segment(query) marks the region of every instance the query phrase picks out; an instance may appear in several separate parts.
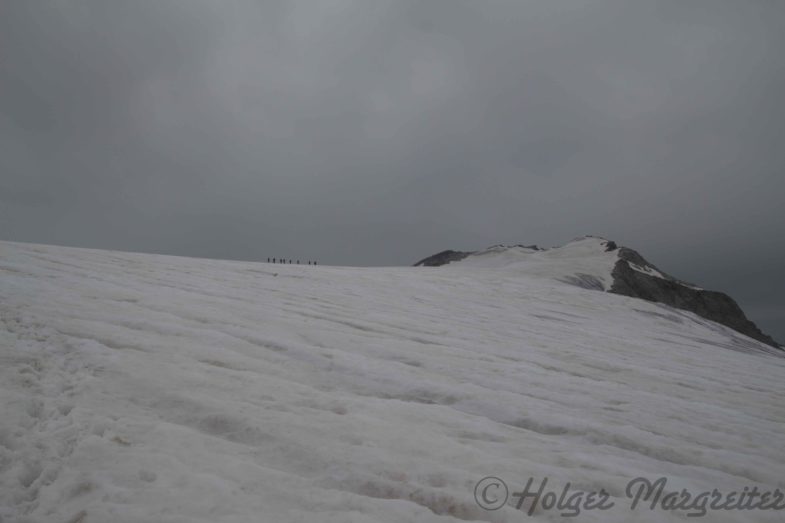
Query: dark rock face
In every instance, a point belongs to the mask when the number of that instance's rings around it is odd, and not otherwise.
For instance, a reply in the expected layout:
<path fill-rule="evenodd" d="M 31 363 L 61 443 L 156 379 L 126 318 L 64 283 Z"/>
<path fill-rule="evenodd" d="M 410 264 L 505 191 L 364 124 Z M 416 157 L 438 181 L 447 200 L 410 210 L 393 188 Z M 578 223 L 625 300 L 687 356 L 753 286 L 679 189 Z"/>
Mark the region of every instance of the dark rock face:
<path fill-rule="evenodd" d="M 446 250 L 426 258 L 414 264 L 414 266 L 420 266 L 435 267 L 444 265 L 454 261 L 459 261 L 474 253 L 472 252 L 465 252 L 449 250 Z"/>
<path fill-rule="evenodd" d="M 665 277 L 663 278 L 646 274 L 632 268 L 630 262 L 642 268 L 656 269 L 634 250 L 622 247 L 619 253 L 619 258 L 612 272 L 613 280 L 610 292 L 617 294 L 658 302 L 676 308 L 690 311 L 704 318 L 719 323 L 766 344 L 779 348 L 779 344 L 758 329 L 756 325 L 746 317 L 739 305 L 727 294 L 695 288 L 659 271 Z"/>

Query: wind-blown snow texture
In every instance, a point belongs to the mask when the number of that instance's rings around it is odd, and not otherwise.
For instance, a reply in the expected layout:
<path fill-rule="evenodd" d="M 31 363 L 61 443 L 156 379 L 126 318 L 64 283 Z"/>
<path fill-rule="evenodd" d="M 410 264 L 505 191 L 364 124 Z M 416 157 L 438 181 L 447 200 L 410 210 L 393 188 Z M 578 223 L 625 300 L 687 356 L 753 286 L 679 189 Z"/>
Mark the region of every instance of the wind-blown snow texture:
<path fill-rule="evenodd" d="M 206 260 L 0 242 L 0 514 L 3 522 L 381 522 L 479 520 L 502 522 L 561 519 L 555 511 L 539 511 L 533 519 L 511 506 L 489 513 L 474 504 L 473 486 L 482 476 L 497 475 L 517 490 L 532 476 L 586 490 L 607 489 L 618 503 L 610 512 L 583 512 L 575 521 L 684 521 L 684 513 L 628 509 L 623 490 L 631 478 L 669 476 L 668 489 L 731 491 L 754 485 L 767 489 L 784 488 L 785 362 L 777 350 L 686 312 L 628 297 L 591 291 L 549 276 L 547 267 L 524 274 L 508 264 L 471 261 L 438 269 L 313 267 Z M 781 513 L 711 512 L 710 521 L 779 521 Z M 574 245 L 574 273 L 596 274 L 583 252 L 597 248 L 588 241 Z"/>

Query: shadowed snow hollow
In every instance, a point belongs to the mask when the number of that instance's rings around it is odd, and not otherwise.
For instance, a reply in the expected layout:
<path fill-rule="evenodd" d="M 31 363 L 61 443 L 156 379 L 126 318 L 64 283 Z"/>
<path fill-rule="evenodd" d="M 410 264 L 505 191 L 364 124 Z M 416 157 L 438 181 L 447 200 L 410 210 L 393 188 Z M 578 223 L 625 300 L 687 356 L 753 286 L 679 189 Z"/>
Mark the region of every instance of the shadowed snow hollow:
<path fill-rule="evenodd" d="M 183 258 L 0 242 L 0 516 L 4 522 L 436 522 L 470 520 L 516 523 L 530 518 L 510 500 L 498 510 L 486 511 L 475 502 L 474 486 L 484 476 L 502 477 L 513 491 L 522 489 L 528 478 L 547 478 L 554 489 L 606 490 L 617 505 L 610 511 L 584 511 L 575 521 L 683 521 L 685 513 L 630 508 L 625 486 L 635 477 L 668 478 L 668 490 L 784 489 L 785 458 L 779 445 L 785 420 L 785 361 L 776 350 L 692 313 L 633 298 L 588 289 L 562 281 L 558 267 L 577 267 L 587 287 L 609 288 L 615 253 L 598 248 L 598 242 L 577 243 L 559 254 L 535 251 L 476 255 L 447 270 L 289 266 Z M 758 511 L 710 512 L 709 521 L 780 521 L 781 513 Z M 539 507 L 531 520 L 560 521 L 559 513 Z M 518 254 L 532 259 L 524 271 Z"/>

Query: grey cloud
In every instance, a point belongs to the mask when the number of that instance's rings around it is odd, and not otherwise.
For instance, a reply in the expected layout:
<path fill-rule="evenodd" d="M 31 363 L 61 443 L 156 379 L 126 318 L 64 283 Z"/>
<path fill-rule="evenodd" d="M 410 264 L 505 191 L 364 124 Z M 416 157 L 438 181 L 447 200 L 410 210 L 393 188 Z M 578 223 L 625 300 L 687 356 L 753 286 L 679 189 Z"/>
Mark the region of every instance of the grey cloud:
<path fill-rule="evenodd" d="M 603 234 L 635 248 L 673 274 L 735 295 L 765 329 L 785 340 L 780 268 L 784 266 L 783 225 L 785 106 L 783 3 L 759 1 L 546 2 L 512 1 L 285 1 L 41 2 L 5 1 L 0 26 L 0 228 L 3 239 L 254 260 L 280 254 L 339 264 L 405 264 L 443 248 L 472 249 L 500 242 L 558 244 L 584 233 Z"/>

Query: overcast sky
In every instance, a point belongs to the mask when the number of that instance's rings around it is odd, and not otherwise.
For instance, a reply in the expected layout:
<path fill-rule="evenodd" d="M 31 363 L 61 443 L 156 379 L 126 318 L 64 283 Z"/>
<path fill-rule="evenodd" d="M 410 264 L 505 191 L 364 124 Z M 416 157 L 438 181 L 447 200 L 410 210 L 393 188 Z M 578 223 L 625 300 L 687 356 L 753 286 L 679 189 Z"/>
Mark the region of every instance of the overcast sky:
<path fill-rule="evenodd" d="M 785 58 L 785 2 L 778 0 L 689 1 L 361 0 L 261 1 L 169 0 L 88 1 L 3 0 L 0 9 L 0 239 L 196 256 L 257 260 L 281 256 L 345 265 L 404 265 L 446 248 L 473 250 L 497 243 L 560 244 L 584 233 L 601 235 L 638 250 L 663 270 L 701 285 L 730 293 L 764 330 L 785 341 Z"/>

